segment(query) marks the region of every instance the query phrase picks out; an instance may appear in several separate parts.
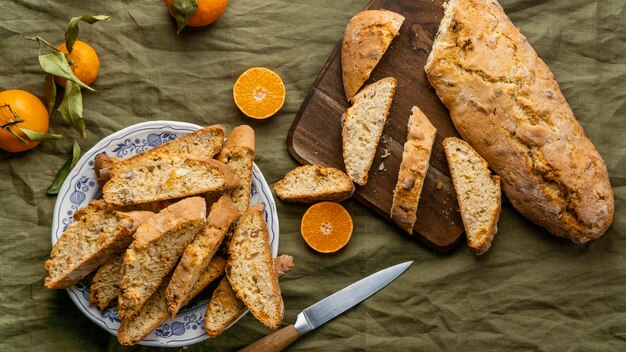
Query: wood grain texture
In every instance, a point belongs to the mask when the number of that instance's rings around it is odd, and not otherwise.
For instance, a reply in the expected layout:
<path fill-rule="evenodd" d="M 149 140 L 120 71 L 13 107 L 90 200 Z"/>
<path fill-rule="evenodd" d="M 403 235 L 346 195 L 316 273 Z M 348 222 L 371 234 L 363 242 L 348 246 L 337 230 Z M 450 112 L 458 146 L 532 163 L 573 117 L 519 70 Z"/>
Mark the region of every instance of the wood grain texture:
<path fill-rule="evenodd" d="M 463 232 L 463 226 L 446 159 L 443 151 L 442 142 L 448 136 L 458 136 L 447 110 L 441 103 L 425 77 L 424 67 L 443 13 L 442 0 L 372 0 L 365 9 L 386 9 L 402 14 L 406 19 L 396 37 L 365 85 L 390 76 L 398 79 L 398 88 L 370 173 L 367 185 L 356 189 L 354 197 L 389 221 L 394 188 L 396 183 L 407 133 L 407 124 L 412 106 L 418 106 L 426 115 L 438 131 L 433 149 L 430 165 L 418 207 L 417 218 L 412 237 L 441 253 L 447 252 L 460 242 Z M 344 96 L 341 69 L 341 41 L 323 67 L 294 120 L 288 135 L 288 146 L 293 158 L 304 164 L 321 164 L 345 170 L 342 155 L 340 118 L 349 105 Z M 387 150 L 390 156 L 380 159 Z M 384 171 L 378 169 L 384 163 Z M 398 228 L 399 236 L 403 232 Z"/>

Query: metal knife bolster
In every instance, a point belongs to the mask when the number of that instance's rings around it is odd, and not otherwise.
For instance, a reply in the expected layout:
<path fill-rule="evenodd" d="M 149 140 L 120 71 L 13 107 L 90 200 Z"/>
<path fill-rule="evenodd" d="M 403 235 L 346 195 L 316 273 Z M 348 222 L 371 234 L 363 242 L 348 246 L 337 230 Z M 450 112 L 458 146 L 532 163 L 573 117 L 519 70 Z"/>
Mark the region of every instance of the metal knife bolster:
<path fill-rule="evenodd" d="M 298 314 L 296 318 L 296 323 L 295 321 L 294 326 L 299 335 L 301 336 L 313 330 L 313 328 L 306 318 L 304 310 Z"/>

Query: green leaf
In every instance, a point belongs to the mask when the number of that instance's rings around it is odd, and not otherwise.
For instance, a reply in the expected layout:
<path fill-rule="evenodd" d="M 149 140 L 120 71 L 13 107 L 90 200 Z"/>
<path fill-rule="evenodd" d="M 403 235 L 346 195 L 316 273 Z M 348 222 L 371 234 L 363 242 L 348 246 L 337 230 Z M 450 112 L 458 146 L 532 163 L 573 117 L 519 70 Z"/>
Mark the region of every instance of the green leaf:
<path fill-rule="evenodd" d="M 82 97 L 79 86 L 73 82 L 68 80 L 66 84 L 64 97 L 58 109 L 62 116 L 64 121 L 74 127 L 74 129 L 80 133 L 83 138 L 86 138 L 85 123 L 83 116 L 83 108 Z"/>
<path fill-rule="evenodd" d="M 176 20 L 178 26 L 177 33 L 178 35 L 182 30 L 187 24 L 188 20 L 197 12 L 198 8 L 198 0 L 174 0 L 172 4 L 172 11 Z"/>
<path fill-rule="evenodd" d="M 64 181 L 70 172 L 77 162 L 79 158 L 81 153 L 81 148 L 75 140 L 72 149 L 72 153 L 71 157 L 67 160 L 58 172 L 53 182 L 47 191 L 47 195 L 57 195 Z"/>
<path fill-rule="evenodd" d="M 45 133 L 37 131 L 24 128 L 18 127 L 30 140 L 35 141 L 54 140 L 58 140 L 63 138 L 63 135 L 59 134 L 55 134 Z"/>
<path fill-rule="evenodd" d="M 69 54 L 72 52 L 73 46 L 77 38 L 79 33 L 79 29 L 78 25 L 81 20 L 87 23 L 92 24 L 99 21 L 111 21 L 113 17 L 102 15 L 93 16 L 87 15 L 80 16 L 71 18 L 69 22 L 68 27 L 65 33 L 66 46 Z"/>
<path fill-rule="evenodd" d="M 68 79 L 68 80 L 73 82 L 84 88 L 95 92 L 95 90 L 82 82 L 74 75 L 67 61 L 65 54 L 61 52 L 56 51 L 50 53 L 39 56 L 39 61 L 41 66 L 44 71 L 50 74 Z"/>
<path fill-rule="evenodd" d="M 3 128 L 5 129 L 5 130 L 17 138 L 21 141 L 26 144 L 29 142 L 20 135 L 14 131 L 13 132 L 12 126 L 7 126 Z"/>
<path fill-rule="evenodd" d="M 49 115 L 51 113 L 54 107 L 56 100 L 56 85 L 54 81 L 54 77 L 52 75 L 48 74 L 45 78 L 44 85 L 44 90 L 45 90 L 44 94 L 46 99 L 46 103 Z"/>

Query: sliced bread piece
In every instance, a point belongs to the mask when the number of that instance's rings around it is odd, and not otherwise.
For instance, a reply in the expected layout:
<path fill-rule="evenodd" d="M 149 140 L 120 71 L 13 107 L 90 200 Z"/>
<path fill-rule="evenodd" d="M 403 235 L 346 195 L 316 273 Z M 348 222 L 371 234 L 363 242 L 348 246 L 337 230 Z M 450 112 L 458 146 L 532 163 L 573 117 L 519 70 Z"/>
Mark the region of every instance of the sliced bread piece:
<path fill-rule="evenodd" d="M 245 304 L 239 299 L 233 290 L 227 278 L 225 276 L 220 282 L 213 293 L 205 315 L 205 328 L 206 332 L 209 336 L 216 337 L 220 335 L 227 328 L 240 316 L 245 312 L 246 308 Z M 291 270 L 293 266 L 293 257 L 286 255 L 282 255 L 273 259 L 274 269 L 278 278 L 282 277 L 283 275 Z"/>
<path fill-rule="evenodd" d="M 138 228 L 133 242 L 126 251 L 121 271 L 120 292 L 118 299 L 118 313 L 122 319 L 131 317 L 137 313 L 159 286 L 165 277 L 174 267 L 187 246 L 205 225 L 206 209 L 204 198 L 200 197 L 193 197 L 184 199 L 166 208 Z"/>
<path fill-rule="evenodd" d="M 445 139 L 443 143 L 444 149 L 449 166 L 465 230 L 469 248 L 475 254 L 480 255 L 485 253 L 490 247 L 496 232 L 501 208 L 501 197 L 500 178 L 496 175 L 492 175 L 487 162 L 466 142 L 455 137 L 450 137 Z"/>
<path fill-rule="evenodd" d="M 92 279 L 89 294 L 89 301 L 97 306 L 99 310 L 104 310 L 119 296 L 120 273 L 124 257 L 124 252 L 122 252 L 109 261 L 98 268 L 98 269 Z"/>
<path fill-rule="evenodd" d="M 205 157 L 212 158 L 221 150 L 225 134 L 225 130 L 223 126 L 219 125 L 213 125 L 201 129 L 150 149 L 134 156 L 124 159 L 109 158 L 104 165 L 109 169 L 103 169 L 98 176 L 98 183 L 106 183 L 110 177 L 110 171 L 112 166 L 108 161 L 116 161 L 112 164 L 118 168 L 127 171 L 138 168 L 141 165 L 154 154 L 158 153 L 183 154 L 199 157 Z M 161 143 L 162 138 L 170 138 L 172 134 L 166 133 L 169 136 L 161 136 L 154 134 L 148 136 L 148 144 L 153 145 Z M 94 168 L 99 165 L 95 164 Z"/>
<path fill-rule="evenodd" d="M 198 279 L 194 284 L 185 298 L 181 306 L 182 307 L 186 306 L 189 302 L 197 296 L 210 284 L 215 280 L 223 275 L 225 271 L 226 262 L 225 258 L 215 254 L 205 269 L 200 275 Z"/>
<path fill-rule="evenodd" d="M 348 176 L 359 185 L 363 186 L 367 183 L 369 171 L 373 161 L 380 138 L 382 134 L 397 86 L 397 82 L 392 76 L 380 80 L 367 86 L 353 98 L 353 104 L 343 116 L 342 126 L 343 157 Z"/>
<path fill-rule="evenodd" d="M 76 211 L 73 215 L 75 220 L 79 220 L 81 217 L 90 212 L 95 212 L 105 210 L 115 210 L 129 213 L 142 212 L 149 212 L 153 215 L 179 200 L 167 200 L 147 203 L 123 206 L 113 205 L 108 203 L 102 199 L 96 199 L 91 201 L 84 207 Z"/>
<path fill-rule="evenodd" d="M 257 319 L 269 328 L 277 328 L 283 320 L 284 308 L 280 288 L 273 266 L 269 235 L 264 218 L 264 205 L 256 204 L 243 214 L 231 239 L 229 250 L 229 256 L 226 268 L 226 274 L 235 292 Z"/>
<path fill-rule="evenodd" d="M 216 159 L 231 167 L 239 177 L 240 183 L 238 187 L 232 190 L 231 195 L 231 199 L 241 214 L 246 211 L 250 205 L 252 172 L 255 153 L 255 135 L 254 131 L 250 126 L 244 125 L 240 125 L 232 130 L 225 142 L 222 149 Z"/>
<path fill-rule="evenodd" d="M 170 314 L 173 318 L 182 306 L 185 299 L 188 295 L 201 274 L 206 268 L 222 242 L 226 233 L 239 216 L 239 212 L 228 195 L 223 195 L 217 202 L 213 204 L 204 227 L 187 247 L 184 252 L 173 274 L 166 292 Z"/>
<path fill-rule="evenodd" d="M 107 181 L 109 180 L 110 176 L 110 171 L 114 164 L 121 159 L 111 157 L 104 153 L 102 153 L 97 155 L 94 159 L 94 170 L 96 174 L 97 180 L 98 185 L 102 188 Z"/>
<path fill-rule="evenodd" d="M 70 224 L 53 247 L 49 258 L 44 265 L 49 274 L 45 279 L 45 288 L 66 288 L 75 284 L 91 272 L 124 250 L 133 241 L 133 234 L 138 226 L 138 222 L 134 221 L 132 217 L 122 212 L 105 210 L 97 212 L 92 212 L 84 216 L 79 220 Z"/>
<path fill-rule="evenodd" d="M 395 12 L 384 10 L 366 10 L 355 15 L 348 24 L 343 37 L 341 57 L 344 91 L 349 102 L 369 77 L 372 71 L 376 66 L 397 34 L 405 18 Z"/>
<path fill-rule="evenodd" d="M 333 201 L 338 202 L 348 198 L 354 193 L 354 185 L 351 180 L 346 174 L 339 170 L 331 167 L 325 167 L 321 165 L 304 165 L 296 168 L 287 173 L 284 178 L 276 183 L 274 187 L 277 196 L 284 202 L 299 203 L 309 203 L 321 201 Z"/>
<path fill-rule="evenodd" d="M 408 123 L 408 128 L 407 139 L 405 143 L 398 178 L 396 185 L 390 214 L 392 219 L 409 235 L 413 234 L 413 229 L 416 219 L 416 214 L 422 188 L 427 174 L 432 148 L 436 135 L 436 129 L 418 107 L 413 107 L 411 113 Z"/>
<path fill-rule="evenodd" d="M 239 178 L 231 168 L 220 162 L 209 158 L 163 153 L 155 153 L 149 158 L 144 158 L 142 164 L 130 170 L 114 166 L 110 172 L 111 178 L 103 188 L 103 198 L 107 203 L 118 205 L 138 204 L 165 200 L 203 194 L 209 192 L 224 191 L 238 186 Z"/>

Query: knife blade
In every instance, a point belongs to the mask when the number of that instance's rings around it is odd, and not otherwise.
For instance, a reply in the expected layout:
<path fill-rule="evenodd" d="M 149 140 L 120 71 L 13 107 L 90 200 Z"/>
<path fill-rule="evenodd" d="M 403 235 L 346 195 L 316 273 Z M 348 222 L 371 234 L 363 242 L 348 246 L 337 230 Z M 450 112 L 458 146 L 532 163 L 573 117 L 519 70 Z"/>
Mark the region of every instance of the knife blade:
<path fill-rule="evenodd" d="M 320 326 L 373 295 L 393 281 L 408 269 L 413 262 L 407 261 L 379 271 L 364 278 L 340 290 L 303 310 L 297 315 L 295 324 L 290 325 L 251 344 L 240 350 L 244 352 L 251 351 L 269 352 L 270 351 L 281 351 L 295 341 L 301 336 Z"/>

